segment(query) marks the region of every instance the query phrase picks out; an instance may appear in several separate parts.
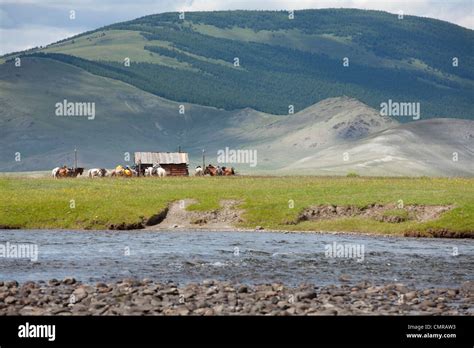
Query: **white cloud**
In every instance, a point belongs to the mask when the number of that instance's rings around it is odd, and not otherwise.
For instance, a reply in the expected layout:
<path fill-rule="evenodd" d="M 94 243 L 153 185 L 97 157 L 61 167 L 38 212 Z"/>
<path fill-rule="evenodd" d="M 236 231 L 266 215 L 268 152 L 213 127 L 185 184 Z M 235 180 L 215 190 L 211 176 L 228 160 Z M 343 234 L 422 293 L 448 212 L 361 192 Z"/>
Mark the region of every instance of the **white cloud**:
<path fill-rule="evenodd" d="M 0 9 L 0 27 L 8 27 L 13 25 L 14 23 L 12 19 L 10 17 L 8 13 L 1 8 Z"/>
<path fill-rule="evenodd" d="M 62 39 L 76 35 L 86 30 L 72 31 L 65 29 L 37 26 L 32 27 L 9 29 L 4 29 L 0 30 L 0 55 L 12 52 L 20 51 L 38 46 L 43 46 Z"/>

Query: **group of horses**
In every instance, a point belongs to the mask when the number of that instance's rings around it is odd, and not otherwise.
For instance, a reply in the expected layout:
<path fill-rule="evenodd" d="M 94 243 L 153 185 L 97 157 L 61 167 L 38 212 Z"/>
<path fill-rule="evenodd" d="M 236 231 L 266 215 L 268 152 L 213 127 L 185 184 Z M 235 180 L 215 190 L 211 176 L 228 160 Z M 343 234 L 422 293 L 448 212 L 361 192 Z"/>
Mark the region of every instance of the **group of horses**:
<path fill-rule="evenodd" d="M 89 169 L 87 173 L 89 178 L 98 177 L 110 177 L 121 176 L 125 177 L 138 176 L 138 171 L 134 168 L 119 166 L 112 170 L 108 170 L 104 168 L 97 168 Z M 52 170 L 52 177 L 57 179 L 59 178 L 76 177 L 83 174 L 85 169 L 83 168 L 69 168 L 65 165 L 61 167 L 57 167 Z"/>
<path fill-rule="evenodd" d="M 111 170 L 108 170 L 104 168 L 95 168 L 88 170 L 88 178 L 101 177 L 135 177 L 139 176 L 139 170 L 138 166 L 122 166 L 120 165 L 115 168 Z M 146 176 L 146 172 L 141 174 Z"/>
<path fill-rule="evenodd" d="M 52 170 L 52 174 L 53 178 L 76 177 L 83 174 L 84 170 L 84 168 L 69 168 L 65 165 L 61 167 L 57 167 Z"/>
<path fill-rule="evenodd" d="M 160 177 L 168 176 L 166 170 L 158 164 L 151 167 L 143 168 L 140 173 L 140 169 L 139 166 L 118 166 L 112 170 L 108 170 L 104 168 L 93 168 L 88 170 L 87 175 L 89 178 L 100 177 L 129 177 L 146 176 L 151 177 L 155 176 Z M 196 167 L 194 175 L 199 176 L 209 175 L 210 176 L 231 176 L 236 174 L 234 168 L 215 166 L 210 164 L 203 169 L 200 165 Z M 85 168 L 68 168 L 66 165 L 61 167 L 57 167 L 52 170 L 52 177 L 57 178 L 76 177 L 83 174 Z"/>
<path fill-rule="evenodd" d="M 89 174 L 89 177 L 98 176 L 125 177 L 148 176 L 152 176 L 165 177 L 167 174 L 165 169 L 160 166 L 161 165 L 156 164 L 151 167 L 141 168 L 137 165 L 131 167 L 127 166 L 124 167 L 120 166 L 116 167 L 113 171 L 108 172 L 104 169 L 100 169 L 102 172 L 98 175 L 94 175 L 95 173 L 94 171 Z"/>
<path fill-rule="evenodd" d="M 201 166 L 197 166 L 195 170 L 195 175 L 198 176 L 208 175 L 213 176 L 231 176 L 235 175 L 235 171 L 233 167 L 227 167 L 223 166 L 223 167 L 218 166 L 216 167 L 211 164 L 210 164 L 204 169 L 203 170 Z"/>

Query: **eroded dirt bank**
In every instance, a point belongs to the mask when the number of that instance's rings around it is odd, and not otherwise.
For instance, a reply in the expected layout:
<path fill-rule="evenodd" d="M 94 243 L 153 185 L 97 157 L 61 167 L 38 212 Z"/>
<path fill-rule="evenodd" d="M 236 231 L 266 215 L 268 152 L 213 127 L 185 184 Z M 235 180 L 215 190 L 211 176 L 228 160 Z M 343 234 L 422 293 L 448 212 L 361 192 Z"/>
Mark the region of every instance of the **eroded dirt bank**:
<path fill-rule="evenodd" d="M 402 284 L 391 284 L 375 286 L 366 282 L 350 285 L 317 287 L 312 285 L 302 285 L 298 287 L 287 287 L 281 284 L 272 284 L 251 286 L 211 280 L 180 286 L 172 283 L 164 284 L 146 280 L 140 281 L 128 279 L 114 283 L 98 283 L 94 285 L 82 284 L 73 278 L 67 278 L 62 281 L 53 279 L 48 282 L 27 282 L 21 285 L 14 281 L 0 283 L 0 315 L 423 315 L 473 315 L 472 305 L 474 290 L 474 282 L 465 282 L 458 288 L 445 288 L 417 290 L 408 288 Z"/>
<path fill-rule="evenodd" d="M 238 228 L 237 225 L 243 222 L 243 211 L 237 207 L 242 202 L 234 200 L 221 200 L 220 208 L 210 211 L 193 211 L 186 209 L 191 205 L 198 202 L 189 198 L 169 203 L 166 208 L 149 218 L 135 223 L 110 225 L 108 229 L 117 230 L 145 229 L 152 230 L 191 229 L 215 231 L 230 230 L 264 230 L 261 226 L 246 229 Z M 380 222 L 396 224 L 411 221 L 415 221 L 421 223 L 435 220 L 455 207 L 451 205 L 439 205 L 435 206 L 423 205 L 407 205 L 401 208 L 393 204 L 373 204 L 363 207 L 359 207 L 352 205 L 323 205 L 313 206 L 303 209 L 295 220 L 281 222 L 288 226 L 301 224 L 299 223 L 306 221 L 334 220 L 357 217 L 367 219 L 372 219 Z M 474 231 L 456 232 L 447 229 L 431 229 L 425 232 L 413 231 L 406 231 L 402 236 L 411 237 L 470 238 L 474 238 Z M 291 233 L 291 228 L 282 231 Z"/>
<path fill-rule="evenodd" d="M 434 220 L 438 218 L 445 212 L 450 210 L 454 207 L 449 205 L 439 206 L 417 205 L 408 205 L 401 208 L 393 204 L 381 205 L 383 204 L 372 204 L 364 207 L 359 207 L 352 205 L 341 206 L 333 205 L 322 205 L 310 207 L 304 210 L 298 217 L 294 223 L 296 224 L 302 221 L 311 221 L 335 219 L 353 217 L 359 217 L 372 219 L 383 222 L 394 223 L 399 223 L 409 221 L 425 222 Z"/>
<path fill-rule="evenodd" d="M 195 200 L 185 199 L 170 204 L 163 219 L 158 224 L 147 223 L 147 229 L 171 229 L 175 228 L 188 229 L 209 229 L 213 230 L 232 229 L 236 229 L 235 225 L 243 221 L 241 217 L 242 211 L 237 208 L 239 201 L 231 200 L 222 200 L 220 203 L 220 208 L 212 211 L 191 211 L 187 209 L 191 204 L 197 203 Z"/>

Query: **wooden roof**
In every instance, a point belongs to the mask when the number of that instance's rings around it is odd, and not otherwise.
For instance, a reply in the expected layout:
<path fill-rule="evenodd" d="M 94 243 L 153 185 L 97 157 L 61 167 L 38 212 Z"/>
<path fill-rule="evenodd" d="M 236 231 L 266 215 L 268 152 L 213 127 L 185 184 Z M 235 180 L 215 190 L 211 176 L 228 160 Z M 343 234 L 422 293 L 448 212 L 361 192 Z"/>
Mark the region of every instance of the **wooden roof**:
<path fill-rule="evenodd" d="M 189 162 L 188 153 L 178 152 L 173 153 L 171 152 L 135 152 L 134 156 L 135 158 L 135 163 L 141 162 L 143 164 L 188 164 Z"/>

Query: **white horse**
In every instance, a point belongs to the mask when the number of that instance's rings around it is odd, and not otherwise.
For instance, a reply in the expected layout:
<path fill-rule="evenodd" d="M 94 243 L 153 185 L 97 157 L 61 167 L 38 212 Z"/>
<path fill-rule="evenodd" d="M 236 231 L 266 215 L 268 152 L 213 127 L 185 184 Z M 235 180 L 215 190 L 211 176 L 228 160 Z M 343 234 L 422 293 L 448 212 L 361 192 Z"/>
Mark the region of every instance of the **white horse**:
<path fill-rule="evenodd" d="M 204 175 L 204 172 L 202 168 L 203 167 L 197 166 L 195 170 L 195 171 L 194 175 L 196 176 L 200 176 Z"/>
<path fill-rule="evenodd" d="M 152 176 L 165 177 L 166 175 L 166 171 L 160 166 L 154 165 L 156 166 L 146 168 L 145 173 L 146 176 Z"/>
<path fill-rule="evenodd" d="M 88 176 L 89 178 L 98 177 L 105 177 L 107 174 L 107 170 L 103 168 L 94 168 L 88 170 Z"/>
<path fill-rule="evenodd" d="M 52 177 L 54 178 L 58 178 L 58 174 L 60 169 L 60 167 L 57 167 L 53 169 L 52 172 Z"/>
<path fill-rule="evenodd" d="M 150 167 L 146 168 L 144 172 L 145 176 L 153 176 L 153 167 Z"/>
<path fill-rule="evenodd" d="M 161 177 L 165 177 L 167 174 L 165 169 L 161 167 L 160 167 L 156 169 L 156 172 L 157 176 Z"/>

